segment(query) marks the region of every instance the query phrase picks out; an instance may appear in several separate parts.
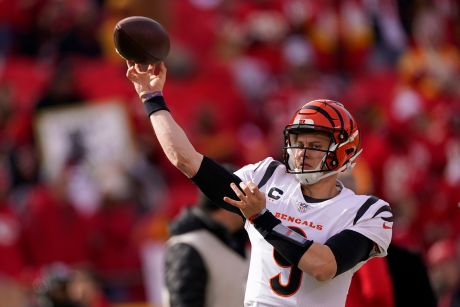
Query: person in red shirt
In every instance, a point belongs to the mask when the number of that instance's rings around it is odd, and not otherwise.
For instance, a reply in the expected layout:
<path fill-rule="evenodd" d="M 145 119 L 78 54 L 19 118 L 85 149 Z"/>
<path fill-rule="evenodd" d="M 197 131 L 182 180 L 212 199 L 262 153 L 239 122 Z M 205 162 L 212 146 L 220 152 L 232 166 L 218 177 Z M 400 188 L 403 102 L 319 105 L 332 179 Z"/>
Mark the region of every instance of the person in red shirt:
<path fill-rule="evenodd" d="M 10 184 L 10 179 L 4 168 L 0 164 L 0 276 L 5 275 L 14 278 L 19 278 L 22 272 L 25 268 L 25 264 L 22 247 L 22 230 L 19 218 L 13 210 L 11 204 L 7 201 L 7 196 L 9 192 Z"/>
<path fill-rule="evenodd" d="M 90 234 L 91 229 L 89 220 L 80 214 L 74 207 L 66 194 L 67 190 L 67 186 L 65 172 L 51 184 L 38 186 L 31 191 L 27 203 L 24 219 L 25 243 L 27 259 L 30 265 L 38 269 L 56 262 L 60 262 L 70 265 L 80 264 L 89 262 Z"/>
<path fill-rule="evenodd" d="M 367 306 L 380 307 L 394 307 L 394 300 L 393 287 L 391 277 L 388 269 L 387 260 L 384 258 L 374 258 L 370 260 L 357 271 L 353 277 L 347 298 L 346 307 L 363 307 Z"/>

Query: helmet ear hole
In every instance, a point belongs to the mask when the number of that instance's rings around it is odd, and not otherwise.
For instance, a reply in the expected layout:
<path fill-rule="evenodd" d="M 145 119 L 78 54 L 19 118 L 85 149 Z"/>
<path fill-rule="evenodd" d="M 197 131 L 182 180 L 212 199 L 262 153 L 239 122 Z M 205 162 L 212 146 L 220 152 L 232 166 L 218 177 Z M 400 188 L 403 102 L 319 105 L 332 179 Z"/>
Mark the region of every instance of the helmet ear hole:
<path fill-rule="evenodd" d="M 353 154 L 352 153 L 356 150 L 354 148 L 347 148 L 345 151 L 347 155 Z"/>
<path fill-rule="evenodd" d="M 342 131 L 338 136 L 339 137 L 339 141 L 342 142 L 348 139 L 348 133 L 346 131 Z"/>
<path fill-rule="evenodd" d="M 335 169 L 338 165 L 339 162 L 335 153 L 333 152 L 329 152 L 326 161 L 326 166 L 327 166 L 329 170 Z"/>

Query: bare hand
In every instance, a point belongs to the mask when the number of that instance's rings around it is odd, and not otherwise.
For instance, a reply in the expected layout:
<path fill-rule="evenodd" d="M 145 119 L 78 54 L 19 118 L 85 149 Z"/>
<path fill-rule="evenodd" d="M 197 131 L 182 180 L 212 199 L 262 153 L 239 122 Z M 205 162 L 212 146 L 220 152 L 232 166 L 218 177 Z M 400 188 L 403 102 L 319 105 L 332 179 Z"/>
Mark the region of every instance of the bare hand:
<path fill-rule="evenodd" d="M 142 70 L 141 65 L 128 61 L 126 62 L 128 67 L 127 71 L 126 76 L 129 80 L 133 82 L 136 92 L 140 95 L 147 92 L 151 92 L 162 91 L 166 80 L 166 74 L 167 70 L 165 65 L 162 61 L 158 64 L 153 65 L 153 64 L 148 65 L 147 70 Z M 156 70 L 158 70 L 158 74 L 154 74 Z"/>
<path fill-rule="evenodd" d="M 266 207 L 266 201 L 265 194 L 259 190 L 257 186 L 252 182 L 250 181 L 246 184 L 242 182 L 240 183 L 241 191 L 235 183 L 231 183 L 230 186 L 240 200 L 234 200 L 228 197 L 224 197 L 224 201 L 240 209 L 240 210 L 247 219 L 259 213 L 262 209 Z"/>

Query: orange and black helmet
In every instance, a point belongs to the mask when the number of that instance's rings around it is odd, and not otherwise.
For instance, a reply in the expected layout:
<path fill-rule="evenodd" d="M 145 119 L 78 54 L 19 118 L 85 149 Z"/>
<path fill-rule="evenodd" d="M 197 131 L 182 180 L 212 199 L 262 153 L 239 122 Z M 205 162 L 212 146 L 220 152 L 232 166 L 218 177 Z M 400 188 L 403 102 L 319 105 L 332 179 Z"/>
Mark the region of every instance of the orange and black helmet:
<path fill-rule="evenodd" d="M 310 101 L 295 113 L 290 122 L 285 128 L 284 133 L 285 144 L 284 145 L 284 159 L 288 172 L 296 174 L 300 174 L 317 173 L 313 176 L 302 176 L 301 183 L 311 184 L 325 177 L 345 170 L 348 166 L 352 166 L 355 159 L 360 152 L 360 137 L 357 123 L 348 110 L 340 103 L 336 101 L 324 99 Z M 330 139 L 330 145 L 325 155 L 321 165 L 316 170 L 297 170 L 293 165 L 291 149 L 295 147 L 290 142 L 290 134 L 308 133 L 309 132 L 321 132 L 327 134 Z"/>

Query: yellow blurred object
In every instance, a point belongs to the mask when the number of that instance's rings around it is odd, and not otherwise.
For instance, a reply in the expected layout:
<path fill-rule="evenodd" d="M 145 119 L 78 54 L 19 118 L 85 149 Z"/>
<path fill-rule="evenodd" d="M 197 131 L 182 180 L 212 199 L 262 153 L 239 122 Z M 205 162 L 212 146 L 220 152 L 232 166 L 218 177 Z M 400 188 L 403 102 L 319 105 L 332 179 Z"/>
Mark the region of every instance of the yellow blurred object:
<path fill-rule="evenodd" d="M 165 216 L 158 216 L 158 215 L 152 219 L 147 230 L 148 230 L 147 234 L 149 235 L 150 239 L 157 240 L 167 240 L 169 233 L 168 229 L 169 221 Z"/>
<path fill-rule="evenodd" d="M 166 216 L 156 213 L 154 213 L 147 216 L 140 221 L 136 227 L 134 233 L 135 239 L 140 245 L 144 242 L 155 241 L 166 241 L 169 236 L 169 231 L 168 226 L 170 221 Z"/>
<path fill-rule="evenodd" d="M 356 165 L 351 172 L 344 172 L 339 174 L 339 179 L 345 187 L 349 188 L 357 194 L 370 194 L 374 193 L 374 184 L 372 178 L 372 174 L 368 164 L 364 159 L 360 159 Z"/>
<path fill-rule="evenodd" d="M 401 57 L 398 64 L 398 70 L 402 81 L 420 92 L 422 96 L 428 99 L 432 99 L 437 96 L 448 87 L 452 85 L 456 75 L 460 72 L 460 53 L 454 46 L 448 45 L 436 48 L 429 48 L 415 47 L 407 50 Z"/>
<path fill-rule="evenodd" d="M 338 22 L 336 17 L 332 12 L 328 12 L 323 14 L 321 19 L 320 19 L 307 30 L 309 36 L 312 44 L 316 48 L 322 52 L 331 53 L 335 51 L 337 47 L 339 39 L 339 34 L 337 30 L 338 25 L 337 24 Z"/>
<path fill-rule="evenodd" d="M 353 167 L 352 174 L 354 175 L 356 183 L 356 193 L 361 194 L 372 194 L 374 190 L 374 185 L 373 180 L 372 173 L 367 162 L 364 159 L 360 159 L 354 168 Z"/>
<path fill-rule="evenodd" d="M 133 6 L 133 5 L 135 1 L 131 0 L 110 0 L 106 2 L 106 6 L 108 10 L 113 11 L 119 11 L 126 10 Z"/>
<path fill-rule="evenodd" d="M 23 287 L 15 282 L 15 281 L 7 279 L 0 279 L 0 307 L 24 306 L 26 306 L 27 302 L 26 289 L 22 288 Z"/>
<path fill-rule="evenodd" d="M 151 18 L 161 23 L 166 28 L 168 28 L 170 17 L 167 8 L 167 1 L 163 0 L 150 1 L 148 0 L 108 0 L 105 5 L 105 10 L 107 14 L 105 18 L 102 22 L 99 28 L 99 38 L 103 51 L 104 56 L 111 61 L 116 62 L 124 63 L 124 61 L 115 51 L 113 40 L 113 31 L 116 24 L 121 19 L 131 16 L 143 16 Z"/>
<path fill-rule="evenodd" d="M 111 62 L 116 63 L 121 63 L 125 61 L 115 50 L 113 39 L 113 31 L 116 24 L 121 19 L 121 16 L 110 16 L 104 21 L 100 27 L 99 38 L 102 48 L 104 56 Z"/>

